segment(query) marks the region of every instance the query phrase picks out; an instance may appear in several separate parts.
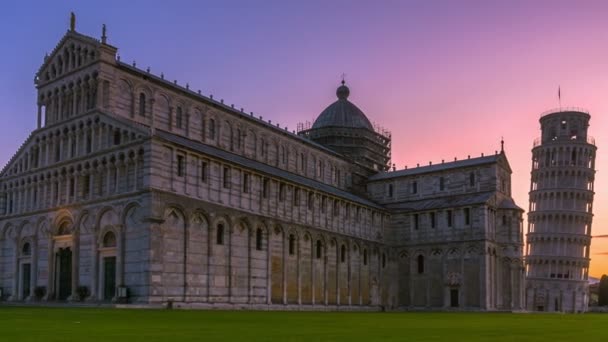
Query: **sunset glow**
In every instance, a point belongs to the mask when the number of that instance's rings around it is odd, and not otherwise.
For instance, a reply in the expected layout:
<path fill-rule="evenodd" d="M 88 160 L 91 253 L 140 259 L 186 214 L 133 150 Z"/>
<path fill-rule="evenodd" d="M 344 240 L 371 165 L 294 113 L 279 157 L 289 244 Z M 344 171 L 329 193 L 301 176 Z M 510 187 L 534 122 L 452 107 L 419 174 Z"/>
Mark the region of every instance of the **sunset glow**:
<path fill-rule="evenodd" d="M 22 1 L 4 5 L 0 34 L 4 43 L 0 73 L 0 113 L 2 120 L 0 162 L 4 165 L 36 126 L 36 92 L 32 77 L 68 27 L 68 15 L 71 10 L 78 14 L 77 31 L 99 38 L 102 24 L 107 24 L 109 43 L 119 48 L 120 60 L 145 68 L 150 66 L 151 72 L 215 97 L 294 131 L 300 122 L 312 122 L 323 109 L 335 100 L 335 90 L 344 74 L 351 92 L 349 99 L 365 112 L 370 120 L 392 132 L 392 156 L 396 169 L 494 153 L 500 149 L 501 136 L 513 171 L 513 195 L 518 205 L 527 211 L 533 141 L 540 135 L 539 119 L 542 112 L 557 107 L 584 107 L 591 115 L 589 134 L 594 137 L 598 148 L 596 167 L 591 276 L 598 277 L 608 272 L 608 157 L 608 96 L 608 2 L 540 1 L 385 1 L 382 6 L 372 1 L 309 1 L 300 3 L 288 1 L 243 1 L 191 2 L 178 6 L 166 1 L 125 1 L 42 3 L 36 5 Z M 558 100 L 558 86 L 561 90 L 561 104 Z"/>

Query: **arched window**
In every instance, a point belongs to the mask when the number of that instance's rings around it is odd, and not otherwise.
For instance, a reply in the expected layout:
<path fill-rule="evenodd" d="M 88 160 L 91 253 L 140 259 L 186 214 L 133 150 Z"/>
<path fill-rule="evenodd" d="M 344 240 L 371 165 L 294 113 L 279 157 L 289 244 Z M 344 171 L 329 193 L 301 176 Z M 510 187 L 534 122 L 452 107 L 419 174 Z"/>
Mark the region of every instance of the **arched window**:
<path fill-rule="evenodd" d="M 260 251 L 262 250 L 263 238 L 263 232 L 261 228 L 258 228 L 256 231 L 256 250 Z"/>
<path fill-rule="evenodd" d="M 223 245 L 224 243 L 224 227 L 222 224 L 218 224 L 217 226 L 216 237 L 216 244 L 219 245 Z"/>
<path fill-rule="evenodd" d="M 103 247 L 116 247 L 117 243 L 115 234 L 113 232 L 109 231 L 104 235 L 103 240 Z"/>
<path fill-rule="evenodd" d="M 180 129 L 182 128 L 182 110 L 181 106 L 178 106 L 176 109 L 176 127 Z"/>
<path fill-rule="evenodd" d="M 215 140 L 215 123 L 214 119 L 210 119 L 209 122 L 209 137 L 211 140 Z"/>
<path fill-rule="evenodd" d="M 576 150 L 572 150 L 571 161 L 571 165 L 576 165 L 577 156 L 576 154 Z"/>
<path fill-rule="evenodd" d="M 294 255 L 295 253 L 295 236 L 292 234 L 290 234 L 289 239 L 289 255 Z"/>
<path fill-rule="evenodd" d="M 68 235 L 70 234 L 69 223 L 67 222 L 62 223 L 57 231 L 57 236 Z"/>
<path fill-rule="evenodd" d="M 346 249 L 345 245 L 343 245 L 341 246 L 340 259 L 341 263 L 344 263 L 346 258 Z"/>
<path fill-rule="evenodd" d="M 423 274 L 424 272 L 424 256 L 420 255 L 417 258 L 417 266 L 418 274 Z"/>
<path fill-rule="evenodd" d="M 363 254 L 363 264 L 366 265 L 367 265 L 368 259 L 368 254 L 366 249 L 364 249 Z"/>
<path fill-rule="evenodd" d="M 22 255 L 25 256 L 30 256 L 31 254 L 31 247 L 30 243 L 25 243 L 22 248 Z"/>
<path fill-rule="evenodd" d="M 144 115 L 145 117 L 146 110 L 145 106 L 146 100 L 146 96 L 142 91 L 139 96 L 139 115 L 143 117 Z"/>
<path fill-rule="evenodd" d="M 316 245 L 316 258 L 319 259 L 322 257 L 322 244 L 320 240 L 317 240 Z"/>

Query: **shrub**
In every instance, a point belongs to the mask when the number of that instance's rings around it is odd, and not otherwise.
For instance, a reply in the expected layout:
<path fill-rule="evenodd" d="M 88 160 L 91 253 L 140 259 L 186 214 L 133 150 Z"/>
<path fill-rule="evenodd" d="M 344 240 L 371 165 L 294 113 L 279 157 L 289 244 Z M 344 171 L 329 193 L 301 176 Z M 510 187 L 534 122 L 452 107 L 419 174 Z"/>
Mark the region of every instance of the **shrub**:
<path fill-rule="evenodd" d="M 601 306 L 608 306 L 608 275 L 603 275 L 601 278 L 599 285 L 598 294 L 598 305 Z"/>
<path fill-rule="evenodd" d="M 90 294 L 89 288 L 86 286 L 79 286 L 76 291 L 80 301 L 84 301 Z"/>
<path fill-rule="evenodd" d="M 46 287 L 42 286 L 36 286 L 34 290 L 34 295 L 37 300 L 41 300 L 46 294 Z"/>

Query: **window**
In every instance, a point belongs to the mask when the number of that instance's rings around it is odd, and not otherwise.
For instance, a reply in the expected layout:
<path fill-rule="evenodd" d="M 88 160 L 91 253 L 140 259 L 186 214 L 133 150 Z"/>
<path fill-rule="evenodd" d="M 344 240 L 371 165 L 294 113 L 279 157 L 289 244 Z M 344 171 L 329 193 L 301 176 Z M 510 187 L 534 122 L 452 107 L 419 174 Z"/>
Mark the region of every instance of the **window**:
<path fill-rule="evenodd" d="M 31 255 L 31 247 L 30 243 L 25 243 L 22 248 L 22 254 L 23 256 L 27 256 Z"/>
<path fill-rule="evenodd" d="M 447 221 L 447 225 L 448 227 L 452 227 L 453 218 L 453 214 L 452 210 L 448 210 L 446 211 Z"/>
<path fill-rule="evenodd" d="M 282 182 L 279 186 L 279 201 L 284 201 L 285 199 L 285 184 L 283 183 Z"/>
<path fill-rule="evenodd" d="M 145 108 L 146 96 L 144 93 L 140 93 L 139 98 L 139 115 L 143 117 L 144 116 L 145 116 L 146 109 Z"/>
<path fill-rule="evenodd" d="M 562 120 L 561 123 L 561 127 L 562 129 L 566 129 L 567 128 L 567 124 L 566 120 Z"/>
<path fill-rule="evenodd" d="M 224 227 L 222 224 L 218 224 L 216 232 L 216 244 L 219 245 L 223 245 L 224 243 Z"/>
<path fill-rule="evenodd" d="M 417 268 L 418 274 L 423 274 L 424 272 L 424 256 L 420 255 L 417 258 Z"/>
<path fill-rule="evenodd" d="M 258 228 L 256 231 L 256 250 L 260 251 L 262 250 L 263 238 L 263 232 L 261 228 Z"/>
<path fill-rule="evenodd" d="M 435 228 L 436 224 L 436 217 L 435 212 L 431 212 L 430 215 L 430 222 L 431 228 Z"/>
<path fill-rule="evenodd" d="M 299 188 L 294 188 L 293 199 L 293 206 L 299 206 L 300 199 L 299 192 L 300 194 Z"/>
<path fill-rule="evenodd" d="M 388 187 L 388 197 L 393 197 L 393 184 L 389 184 Z"/>
<path fill-rule="evenodd" d="M 368 254 L 366 249 L 364 249 L 363 254 L 363 264 L 366 265 L 367 265 L 368 259 Z"/>
<path fill-rule="evenodd" d="M 244 173 L 243 176 L 243 193 L 249 193 L 249 190 L 250 176 L 248 173 Z"/>
<path fill-rule="evenodd" d="M 381 259 L 382 266 L 383 270 L 386 266 L 386 256 L 383 252 Z"/>
<path fill-rule="evenodd" d="M 83 176 L 83 188 L 82 193 L 83 191 L 83 197 L 86 198 L 89 196 L 90 184 L 90 175 L 86 174 L 88 175 Z"/>
<path fill-rule="evenodd" d="M 115 247 L 117 246 L 117 242 L 116 237 L 114 233 L 110 231 L 109 231 L 104 235 L 103 242 L 103 247 L 109 248 L 110 247 Z"/>
<path fill-rule="evenodd" d="M 294 255 L 295 253 L 295 236 L 292 234 L 290 234 L 289 239 L 289 255 Z"/>
<path fill-rule="evenodd" d="M 322 244 L 320 240 L 317 240 L 316 245 L 316 258 L 319 259 L 322 257 Z"/>
<path fill-rule="evenodd" d="M 413 225 L 415 230 L 418 230 L 419 228 L 419 214 L 414 214 L 413 217 Z"/>
<path fill-rule="evenodd" d="M 571 154 L 571 165 L 576 165 L 576 161 L 577 159 L 576 154 L 576 150 L 573 150 Z"/>
<path fill-rule="evenodd" d="M 114 131 L 113 140 L 113 144 L 116 145 L 120 145 L 121 143 L 121 134 L 119 130 L 115 130 L 117 131 Z"/>
<path fill-rule="evenodd" d="M 418 185 L 417 181 L 413 181 L 412 184 L 412 194 L 417 194 L 418 190 Z"/>
<path fill-rule="evenodd" d="M 470 208 L 464 208 L 464 215 L 465 225 L 470 225 Z"/>
<path fill-rule="evenodd" d="M 180 155 L 178 155 L 177 158 L 177 176 L 179 177 L 183 177 L 184 175 L 185 164 L 185 160 L 184 156 Z"/>
<path fill-rule="evenodd" d="M 69 188 L 69 196 L 74 196 L 75 188 L 75 183 L 73 178 L 70 179 Z"/>
<path fill-rule="evenodd" d="M 346 249 L 345 245 L 343 245 L 341 246 L 340 257 L 340 262 L 343 263 L 345 262 L 346 256 Z"/>
<path fill-rule="evenodd" d="M 230 168 L 228 167 L 224 167 L 223 172 L 223 187 L 226 188 L 230 188 L 230 182 L 231 184 L 230 177 Z"/>
<path fill-rule="evenodd" d="M 300 153 L 300 167 L 301 171 L 304 171 L 305 169 L 305 158 L 304 153 Z"/>
<path fill-rule="evenodd" d="M 206 161 L 202 161 L 201 164 L 201 180 L 203 183 L 207 181 L 208 165 Z"/>
<path fill-rule="evenodd" d="M 473 172 L 471 172 L 469 176 L 469 180 L 470 186 L 474 186 L 475 184 L 475 173 Z"/>
<path fill-rule="evenodd" d="M 311 191 L 310 193 L 309 191 L 307 204 L 308 206 L 308 210 L 313 210 L 314 206 L 314 195 Z"/>
<path fill-rule="evenodd" d="M 445 179 L 444 177 L 440 177 L 439 182 L 439 189 L 440 191 L 444 191 L 445 187 Z"/>
<path fill-rule="evenodd" d="M 209 122 L 209 137 L 211 140 L 215 140 L 215 123 L 214 119 L 210 119 Z"/>
<path fill-rule="evenodd" d="M 70 157 L 74 157 L 76 154 L 76 139 L 72 138 L 71 140 L 70 153 Z M 26 169 L 27 167 L 27 158 L 26 160 Z"/>
<path fill-rule="evenodd" d="M 263 198 L 267 198 L 268 197 L 269 189 L 269 180 L 268 178 L 264 178 L 263 181 L 262 192 L 262 196 Z"/>
<path fill-rule="evenodd" d="M 182 128 L 182 110 L 181 106 L 178 106 L 176 109 L 176 127 L 180 129 Z"/>
<path fill-rule="evenodd" d="M 507 225 L 507 217 L 508 216 L 504 215 L 502 217 L 502 223 L 503 225 Z"/>
<path fill-rule="evenodd" d="M 334 200 L 333 210 L 333 214 L 334 216 L 338 216 L 339 214 L 339 204 L 338 200 Z"/>

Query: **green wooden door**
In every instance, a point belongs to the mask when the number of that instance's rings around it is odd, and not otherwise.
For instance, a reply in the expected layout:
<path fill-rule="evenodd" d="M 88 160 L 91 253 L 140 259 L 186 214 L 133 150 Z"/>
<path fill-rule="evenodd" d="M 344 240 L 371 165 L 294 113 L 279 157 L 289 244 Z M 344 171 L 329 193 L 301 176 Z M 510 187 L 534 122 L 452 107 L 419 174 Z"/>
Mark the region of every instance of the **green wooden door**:
<path fill-rule="evenodd" d="M 116 257 L 105 257 L 104 260 L 104 300 L 109 301 L 115 296 L 116 282 L 115 276 L 116 274 Z"/>
<path fill-rule="evenodd" d="M 30 296 L 31 276 L 31 264 L 29 263 L 25 263 L 23 264 L 22 265 L 22 271 L 21 269 L 22 277 L 22 298 L 25 299 Z"/>
<path fill-rule="evenodd" d="M 64 249 L 60 249 L 57 254 L 57 263 L 56 272 L 58 272 L 58 288 L 57 292 L 59 300 L 66 300 L 70 295 L 72 290 L 71 286 L 72 280 L 72 252 L 69 247 Z"/>

